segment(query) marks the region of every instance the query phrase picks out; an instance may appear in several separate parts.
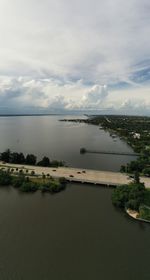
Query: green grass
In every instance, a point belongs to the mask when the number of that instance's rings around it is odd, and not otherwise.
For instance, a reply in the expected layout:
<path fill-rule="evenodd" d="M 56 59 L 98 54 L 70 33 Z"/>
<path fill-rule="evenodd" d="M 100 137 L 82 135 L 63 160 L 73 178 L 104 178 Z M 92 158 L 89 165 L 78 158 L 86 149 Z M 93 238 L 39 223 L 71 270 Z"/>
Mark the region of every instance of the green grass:
<path fill-rule="evenodd" d="M 140 213 L 139 217 L 145 220 L 146 220 L 150 221 L 150 208 L 149 208 L 145 206 L 140 206 L 139 211 L 139 215 Z"/>
<path fill-rule="evenodd" d="M 146 189 L 146 190 L 143 203 L 144 204 L 150 207 L 150 189 Z"/>
<path fill-rule="evenodd" d="M 31 181 L 35 183 L 39 183 L 42 184 L 47 183 L 53 181 L 58 181 L 58 179 L 48 178 L 44 178 L 44 179 L 41 177 L 34 177 L 30 178 Z"/>
<path fill-rule="evenodd" d="M 145 193 L 144 198 L 143 205 L 140 206 L 139 210 L 140 218 L 150 221 L 150 191 L 148 188 Z"/>

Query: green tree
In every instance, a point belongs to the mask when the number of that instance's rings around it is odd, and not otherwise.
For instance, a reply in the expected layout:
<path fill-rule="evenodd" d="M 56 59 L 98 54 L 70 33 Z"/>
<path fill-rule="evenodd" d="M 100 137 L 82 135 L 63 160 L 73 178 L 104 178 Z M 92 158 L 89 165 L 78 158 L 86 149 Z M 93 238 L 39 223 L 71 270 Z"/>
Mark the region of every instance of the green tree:
<path fill-rule="evenodd" d="M 134 180 L 135 184 L 139 184 L 140 183 L 140 179 L 139 172 L 137 170 L 134 174 Z"/>
<path fill-rule="evenodd" d="M 12 178 L 10 173 L 9 172 L 0 170 L 0 185 L 5 186 L 10 185 L 12 181 Z"/>
<path fill-rule="evenodd" d="M 25 162 L 27 165 L 35 165 L 36 163 L 36 156 L 32 154 L 28 154 L 26 157 Z"/>
<path fill-rule="evenodd" d="M 6 162 L 10 162 L 11 153 L 10 149 L 8 149 L 4 152 L 0 154 L 2 155 L 0 157 L 2 161 Z"/>
<path fill-rule="evenodd" d="M 50 166 L 50 159 L 48 157 L 44 156 L 42 160 L 37 163 L 37 165 L 41 166 L 46 167 Z"/>
<path fill-rule="evenodd" d="M 10 154 L 10 162 L 16 164 L 24 164 L 25 162 L 25 158 L 23 153 L 20 153 L 14 152 Z"/>

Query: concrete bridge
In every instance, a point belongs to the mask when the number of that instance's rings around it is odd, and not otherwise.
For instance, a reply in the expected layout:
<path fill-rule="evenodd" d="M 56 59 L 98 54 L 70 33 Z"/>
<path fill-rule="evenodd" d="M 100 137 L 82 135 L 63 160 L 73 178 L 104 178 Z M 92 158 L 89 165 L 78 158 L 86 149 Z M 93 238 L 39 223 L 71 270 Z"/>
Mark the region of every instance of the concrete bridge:
<path fill-rule="evenodd" d="M 8 168 L 16 170 L 16 169 L 21 170 L 26 174 L 29 176 L 32 175 L 32 171 L 34 171 L 36 175 L 42 176 L 43 174 L 52 176 L 53 177 L 58 178 L 63 177 L 67 180 L 71 182 L 77 182 L 95 184 L 109 186 L 114 186 L 126 184 L 132 181 L 133 179 L 126 175 L 119 172 L 103 171 L 85 169 L 75 168 L 66 167 L 52 168 L 48 167 L 30 166 L 28 165 L 8 164 L 0 162 L 0 168 L 8 169 Z M 146 188 L 150 188 L 150 178 L 145 177 L 141 177 L 141 182 L 144 182 Z M 28 173 L 25 171 L 28 170 Z"/>
<path fill-rule="evenodd" d="M 80 153 L 84 155 L 86 153 L 102 154 L 111 155 L 131 156 L 136 157 L 140 155 L 139 153 L 127 152 L 121 152 L 107 151 L 95 150 L 91 150 L 83 148 L 81 148 L 80 151 Z"/>

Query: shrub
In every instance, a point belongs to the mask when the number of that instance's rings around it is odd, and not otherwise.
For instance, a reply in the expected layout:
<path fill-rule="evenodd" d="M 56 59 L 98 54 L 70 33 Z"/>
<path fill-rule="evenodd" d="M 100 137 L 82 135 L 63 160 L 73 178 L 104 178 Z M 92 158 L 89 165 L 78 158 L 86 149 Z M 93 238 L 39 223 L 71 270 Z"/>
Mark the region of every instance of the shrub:
<path fill-rule="evenodd" d="M 22 175 L 18 176 L 17 176 L 13 178 L 12 183 L 15 188 L 20 188 L 25 181 L 25 177 Z"/>
<path fill-rule="evenodd" d="M 7 186 L 5 185 L 10 185 L 12 181 L 12 178 L 9 172 L 6 172 L 1 170 L 0 173 L 0 185 Z"/>
<path fill-rule="evenodd" d="M 37 191 L 38 187 L 38 184 L 34 183 L 29 181 L 30 182 L 24 181 L 20 188 L 21 191 L 24 192 L 33 192 Z"/>
<path fill-rule="evenodd" d="M 112 196 L 112 201 L 115 206 L 122 208 L 126 207 L 137 211 L 140 205 L 144 199 L 145 192 L 145 187 L 143 183 L 130 183 L 129 185 L 125 185 L 116 187 L 116 189 L 114 189 Z"/>

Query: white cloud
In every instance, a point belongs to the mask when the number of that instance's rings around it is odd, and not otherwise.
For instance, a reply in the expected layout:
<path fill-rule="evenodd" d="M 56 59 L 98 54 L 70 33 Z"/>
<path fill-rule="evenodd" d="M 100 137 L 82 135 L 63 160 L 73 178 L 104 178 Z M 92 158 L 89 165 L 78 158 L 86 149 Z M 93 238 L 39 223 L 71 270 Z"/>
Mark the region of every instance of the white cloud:
<path fill-rule="evenodd" d="M 49 107 L 54 108 L 71 109 L 95 107 L 99 108 L 102 102 L 107 96 L 107 87 L 98 85 L 90 86 L 84 85 L 81 80 L 75 83 L 71 83 L 61 84 L 56 80 L 44 79 L 31 79 L 22 77 L 16 78 L 0 77 L 0 101 L 1 105 L 12 104 L 18 104 L 26 106 L 39 106 L 45 108 Z"/>
<path fill-rule="evenodd" d="M 31 0 L 0 0 L 0 32 L 1 36 L 0 45 L 0 106 L 15 106 L 16 103 L 22 106 L 30 106 L 30 104 L 44 108 L 58 106 L 58 108 L 98 108 L 111 106 L 120 108 L 122 104 L 128 100 L 137 100 L 138 103 L 140 99 L 136 92 L 142 95 L 143 100 L 146 104 L 150 98 L 148 91 L 148 86 L 145 82 L 145 71 L 148 75 L 150 51 L 150 19 L 149 15 L 150 9 L 150 4 L 149 0 L 132 0 L 128 1 L 120 0 L 81 0 L 45 0 L 41 1 Z M 125 83 L 129 86 L 125 89 L 112 90 L 113 85 L 117 87 L 120 83 Z M 138 76 L 143 77 L 141 80 L 136 78 Z M 129 92 L 133 95 L 129 97 Z"/>
<path fill-rule="evenodd" d="M 139 111 L 141 107 L 144 113 L 146 107 L 148 113 L 150 106 L 150 98 L 149 100 L 150 88 L 141 88 L 128 90 L 120 90 L 112 91 L 108 89 L 106 85 L 101 86 L 97 84 L 93 85 L 88 85 L 84 84 L 82 80 L 72 83 L 68 82 L 68 83 L 63 84 L 56 80 L 52 79 L 31 79 L 26 77 L 10 78 L 2 76 L 4 77 L 0 77 L 0 114 L 2 109 L 7 107 L 7 111 L 11 108 L 22 108 L 26 112 L 28 108 L 38 108 L 50 110 L 95 110 L 101 110 L 105 109 L 129 111 L 135 110 Z"/>

